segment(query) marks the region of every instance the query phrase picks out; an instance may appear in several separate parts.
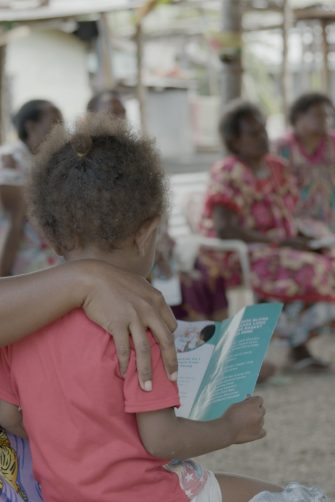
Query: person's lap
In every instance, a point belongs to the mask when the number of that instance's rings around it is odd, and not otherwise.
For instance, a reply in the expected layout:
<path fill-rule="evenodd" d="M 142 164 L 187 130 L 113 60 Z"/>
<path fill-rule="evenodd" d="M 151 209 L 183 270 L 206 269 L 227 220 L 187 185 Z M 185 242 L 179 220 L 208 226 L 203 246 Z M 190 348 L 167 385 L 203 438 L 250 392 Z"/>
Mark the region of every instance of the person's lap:
<path fill-rule="evenodd" d="M 0 500 L 4 502 L 41 502 L 42 500 L 39 485 L 33 476 L 31 455 L 28 443 L 25 439 L 8 434 L 0 428 Z"/>

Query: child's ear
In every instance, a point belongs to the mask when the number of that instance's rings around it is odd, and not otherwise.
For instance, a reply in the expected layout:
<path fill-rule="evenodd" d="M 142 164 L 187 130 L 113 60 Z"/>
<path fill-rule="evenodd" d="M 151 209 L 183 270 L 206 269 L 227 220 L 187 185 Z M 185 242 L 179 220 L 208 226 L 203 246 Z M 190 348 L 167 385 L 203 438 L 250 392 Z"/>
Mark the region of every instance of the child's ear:
<path fill-rule="evenodd" d="M 143 224 L 141 228 L 138 231 L 135 237 L 135 244 L 138 250 L 140 255 L 144 255 L 147 253 L 148 247 L 150 247 L 154 238 L 155 240 L 156 235 L 156 231 L 158 227 L 160 222 L 160 218 L 155 218 Z"/>

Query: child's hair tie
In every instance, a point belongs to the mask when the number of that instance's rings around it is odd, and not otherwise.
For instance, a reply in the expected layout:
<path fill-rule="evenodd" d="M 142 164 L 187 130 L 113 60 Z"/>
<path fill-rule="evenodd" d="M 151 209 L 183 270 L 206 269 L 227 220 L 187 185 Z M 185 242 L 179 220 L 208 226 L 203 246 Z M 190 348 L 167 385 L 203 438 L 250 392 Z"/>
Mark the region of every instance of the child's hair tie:
<path fill-rule="evenodd" d="M 82 133 L 81 133 L 74 136 L 71 141 L 71 145 L 74 151 L 79 158 L 83 158 L 89 154 L 92 148 L 93 144 L 91 137 Z"/>

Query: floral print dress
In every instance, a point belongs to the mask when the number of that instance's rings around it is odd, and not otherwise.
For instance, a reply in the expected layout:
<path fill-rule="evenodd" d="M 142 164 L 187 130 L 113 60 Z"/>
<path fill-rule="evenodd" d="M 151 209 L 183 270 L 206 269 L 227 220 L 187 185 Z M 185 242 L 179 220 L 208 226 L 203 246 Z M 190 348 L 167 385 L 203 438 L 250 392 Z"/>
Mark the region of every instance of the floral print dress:
<path fill-rule="evenodd" d="M 273 238 L 273 245 L 261 243 L 249 244 L 249 253 L 253 287 L 258 296 L 264 299 L 269 298 L 289 302 L 297 299 L 309 303 L 320 301 L 335 302 L 335 254 L 331 252 L 318 253 L 311 251 L 302 251 L 275 245 L 277 241 L 296 236 L 299 232 L 313 234 L 316 238 L 329 234 L 328 228 L 318 222 L 311 220 L 294 219 L 293 215 L 298 199 L 293 179 L 289 175 L 286 167 L 279 158 L 268 156 L 266 160 L 267 176 L 259 180 L 250 168 L 243 164 L 236 157 L 231 157 L 215 165 L 212 170 L 200 226 L 201 232 L 208 236 L 216 236 L 213 221 L 213 210 L 215 206 L 222 205 L 237 213 L 239 225 L 243 228 L 257 231 Z M 240 280 L 240 272 L 235 255 L 231 253 L 217 254 L 212 257 L 221 261 L 223 272 L 229 284 L 237 284 Z"/>
<path fill-rule="evenodd" d="M 294 178 L 290 175 L 286 166 L 279 158 L 268 155 L 265 160 L 266 175 L 259 180 L 250 168 L 234 157 L 230 157 L 214 165 L 211 171 L 209 184 L 200 223 L 200 231 L 207 236 L 216 236 L 213 221 L 213 210 L 218 204 L 230 209 L 238 215 L 238 224 L 243 228 L 260 232 L 273 238 L 273 244 L 253 243 L 248 245 L 253 290 L 261 300 L 276 300 L 287 303 L 277 333 L 288 340 L 291 346 L 297 346 L 307 341 L 310 336 L 335 319 L 335 254 L 331 250 L 320 253 L 309 251 L 302 251 L 275 245 L 278 241 L 295 236 L 300 233 L 317 238 L 331 235 L 328 227 L 320 222 L 311 219 L 293 218 L 299 200 Z M 239 263 L 234 253 L 220 253 L 201 250 L 199 258 L 206 267 L 219 266 L 228 286 L 235 286 L 241 283 L 241 277 Z"/>
<path fill-rule="evenodd" d="M 32 224 L 27 220 L 24 225 L 22 237 L 14 263 L 11 275 L 15 275 L 32 272 L 40 269 L 55 265 L 61 261 L 54 251 L 50 247 Z M 32 155 L 22 141 L 13 145 L 9 151 L 14 158 L 16 163 L 16 168 L 5 168 L 0 161 L 0 185 L 20 186 L 24 187 L 32 164 Z M 9 226 L 9 222 L 5 213 L 0 208 L 0 240 L 4 239 Z M 4 148 L 0 149 L 0 157 L 2 155 Z M 8 147 L 4 152 L 8 154 Z"/>
<path fill-rule="evenodd" d="M 331 230 L 335 233 L 335 131 L 330 131 L 320 142 L 315 151 L 311 153 L 307 152 L 295 134 L 291 132 L 276 142 L 274 146 L 275 153 L 284 159 L 288 163 L 290 171 L 296 178 L 299 194 L 299 198 L 296 209 L 296 214 L 306 217 L 310 217 L 318 220 L 328 225 Z"/>

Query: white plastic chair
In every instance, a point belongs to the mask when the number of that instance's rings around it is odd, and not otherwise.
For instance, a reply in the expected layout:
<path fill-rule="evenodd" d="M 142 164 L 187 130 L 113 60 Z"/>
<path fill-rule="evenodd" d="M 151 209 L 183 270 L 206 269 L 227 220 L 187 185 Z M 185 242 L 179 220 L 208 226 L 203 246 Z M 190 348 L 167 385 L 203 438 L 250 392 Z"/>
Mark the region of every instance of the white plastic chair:
<path fill-rule="evenodd" d="M 242 241 L 205 237 L 196 232 L 195 226 L 189 220 L 189 215 L 186 214 L 186 207 L 191 195 L 199 198 L 193 212 L 199 214 L 191 214 L 196 222 L 199 216 L 208 180 L 208 173 L 196 173 L 178 174 L 171 176 L 171 212 L 169 220 L 169 231 L 172 237 L 176 240 L 177 246 L 177 253 L 181 255 L 187 256 L 186 260 L 196 256 L 199 248 L 203 247 L 217 251 L 227 252 L 232 251 L 236 253 L 239 258 L 242 274 L 242 282 L 241 286 L 234 288 L 230 288 L 227 292 L 230 314 L 233 314 L 243 306 L 249 304 L 254 303 L 255 299 L 251 284 L 251 277 L 248 250 L 247 245 Z"/>

